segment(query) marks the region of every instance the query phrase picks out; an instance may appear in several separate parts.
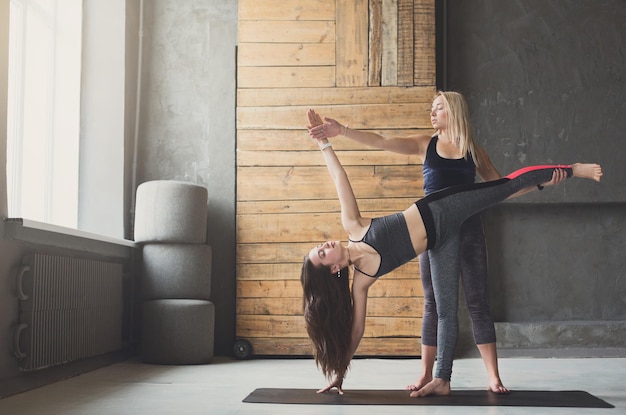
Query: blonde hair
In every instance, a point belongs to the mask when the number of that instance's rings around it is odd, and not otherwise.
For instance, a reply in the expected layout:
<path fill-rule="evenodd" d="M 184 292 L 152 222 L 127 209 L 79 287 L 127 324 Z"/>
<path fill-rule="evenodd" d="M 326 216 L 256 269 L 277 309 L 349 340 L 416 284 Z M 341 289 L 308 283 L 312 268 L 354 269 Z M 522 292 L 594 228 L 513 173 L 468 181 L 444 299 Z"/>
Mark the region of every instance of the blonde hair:
<path fill-rule="evenodd" d="M 440 96 L 443 98 L 444 106 L 448 116 L 448 120 L 447 133 L 455 145 L 462 150 L 463 154 L 469 153 L 472 157 L 476 166 L 480 165 L 482 157 L 478 150 L 478 146 L 474 142 L 467 104 L 465 99 L 462 94 L 452 91 L 438 91 L 434 97 L 433 100 Z M 436 135 L 441 134 L 441 130 L 437 130 Z"/>

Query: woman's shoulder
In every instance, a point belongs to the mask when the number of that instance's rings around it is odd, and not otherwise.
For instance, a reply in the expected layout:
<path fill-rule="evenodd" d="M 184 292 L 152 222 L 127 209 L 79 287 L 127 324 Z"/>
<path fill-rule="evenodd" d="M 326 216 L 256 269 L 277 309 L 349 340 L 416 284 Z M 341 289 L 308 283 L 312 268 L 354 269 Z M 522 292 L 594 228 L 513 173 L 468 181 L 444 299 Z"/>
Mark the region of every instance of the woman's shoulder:
<path fill-rule="evenodd" d="M 358 222 L 358 226 L 353 227 L 353 228 L 348 230 L 348 237 L 350 242 L 356 243 L 361 242 L 367 233 L 370 228 L 373 219 L 368 217 L 361 217 Z"/>
<path fill-rule="evenodd" d="M 363 297 L 361 298 L 366 298 L 368 290 L 378 279 L 370 276 L 368 276 L 360 271 L 355 269 L 353 276 L 353 285 L 352 292 L 353 290 L 353 295 L 357 294 L 354 299 L 356 300 L 359 298 L 358 293 L 362 293 Z"/>
<path fill-rule="evenodd" d="M 414 143 L 411 146 L 412 148 L 410 152 L 412 154 L 414 154 L 421 158 L 422 162 L 426 156 L 427 150 L 430 144 L 434 137 L 426 134 L 417 134 L 408 137 L 408 140 L 410 140 Z"/>

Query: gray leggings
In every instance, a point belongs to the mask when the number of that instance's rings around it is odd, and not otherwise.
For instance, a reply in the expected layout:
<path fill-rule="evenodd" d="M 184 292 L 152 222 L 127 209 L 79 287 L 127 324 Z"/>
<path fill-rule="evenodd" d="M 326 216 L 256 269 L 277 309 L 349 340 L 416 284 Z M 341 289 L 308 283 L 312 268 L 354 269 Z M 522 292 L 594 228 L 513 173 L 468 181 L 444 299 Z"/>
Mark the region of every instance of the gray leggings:
<path fill-rule="evenodd" d="M 462 224 L 460 232 L 460 244 L 459 255 L 462 285 L 465 295 L 465 303 L 471 319 L 474 337 L 476 344 L 494 343 L 496 340 L 495 329 L 490 310 L 488 294 L 487 250 L 481 217 L 477 214 L 469 218 Z M 419 255 L 420 273 L 424 294 L 424 311 L 422 323 L 422 344 L 429 346 L 437 346 L 437 324 L 438 318 L 431 276 L 429 250 Z"/>
<path fill-rule="evenodd" d="M 568 166 L 536 166 L 519 170 L 499 180 L 460 186 L 454 186 L 431 194 L 416 202 L 426 228 L 434 294 L 438 318 L 437 331 L 437 366 L 435 377 L 447 380 L 451 379 L 453 355 L 458 336 L 458 321 L 457 317 L 458 299 L 460 228 L 464 221 L 475 214 L 504 200 L 520 190 L 547 182 L 551 179 L 555 168 L 566 169 L 568 178 L 572 176 L 572 169 Z"/>

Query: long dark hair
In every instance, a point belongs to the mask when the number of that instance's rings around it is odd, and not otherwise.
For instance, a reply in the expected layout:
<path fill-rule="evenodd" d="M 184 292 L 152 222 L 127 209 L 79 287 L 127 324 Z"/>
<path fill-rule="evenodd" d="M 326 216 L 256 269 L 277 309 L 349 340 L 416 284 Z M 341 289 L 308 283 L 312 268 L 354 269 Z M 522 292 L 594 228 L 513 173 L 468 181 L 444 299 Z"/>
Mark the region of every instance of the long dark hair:
<path fill-rule="evenodd" d="M 349 283 L 349 267 L 344 268 L 338 273 L 332 274 L 327 266 L 314 266 L 306 256 L 300 273 L 303 290 L 303 309 L 307 332 L 313 344 L 313 354 L 316 363 L 326 377 L 330 379 L 335 375 L 342 378 L 346 375 L 351 359 L 351 332 L 353 316 L 352 298 Z"/>

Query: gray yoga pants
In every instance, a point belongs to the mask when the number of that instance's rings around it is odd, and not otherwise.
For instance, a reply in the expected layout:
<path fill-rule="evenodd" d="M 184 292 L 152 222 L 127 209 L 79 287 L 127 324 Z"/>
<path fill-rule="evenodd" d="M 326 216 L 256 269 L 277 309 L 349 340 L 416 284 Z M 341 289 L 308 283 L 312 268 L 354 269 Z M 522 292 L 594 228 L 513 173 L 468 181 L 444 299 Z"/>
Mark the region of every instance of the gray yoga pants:
<path fill-rule="evenodd" d="M 460 231 L 460 245 L 459 249 L 460 273 L 462 285 L 464 291 L 465 303 L 471 319 L 474 338 L 476 344 L 494 343 L 496 339 L 494 323 L 491 315 L 488 294 L 487 249 L 484 234 L 483 223 L 479 213 L 467 219 L 462 225 Z M 424 312 L 422 322 L 422 344 L 428 346 L 437 346 L 437 326 L 438 318 L 431 276 L 430 261 L 429 255 L 430 251 L 426 251 L 419 256 L 420 273 L 424 294 Z"/>
<path fill-rule="evenodd" d="M 550 181 L 555 168 L 566 169 L 568 178 L 572 176 L 572 169 L 568 166 L 532 166 L 517 171 L 499 180 L 452 187 L 431 194 L 416 202 L 426 228 L 434 294 L 438 318 L 437 331 L 437 366 L 435 377 L 447 380 L 451 379 L 453 355 L 458 336 L 458 291 L 460 228 L 464 221 L 475 214 L 504 200 L 520 190 Z"/>

